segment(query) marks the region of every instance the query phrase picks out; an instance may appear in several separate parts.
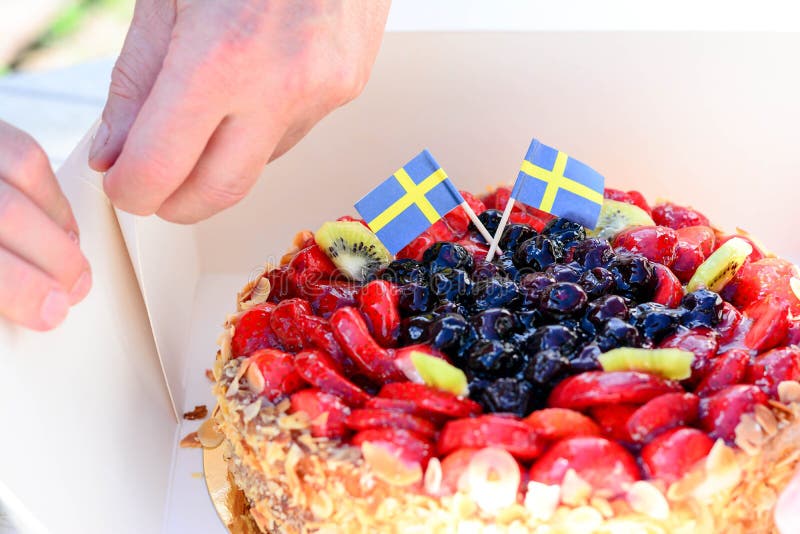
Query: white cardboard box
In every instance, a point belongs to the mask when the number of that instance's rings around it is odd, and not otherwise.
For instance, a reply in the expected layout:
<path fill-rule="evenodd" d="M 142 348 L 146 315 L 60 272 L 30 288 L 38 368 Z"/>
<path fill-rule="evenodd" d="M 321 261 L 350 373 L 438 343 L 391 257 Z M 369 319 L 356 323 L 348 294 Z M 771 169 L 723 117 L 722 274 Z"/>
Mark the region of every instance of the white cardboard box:
<path fill-rule="evenodd" d="M 94 268 L 95 288 L 59 330 L 41 335 L 0 323 L 0 414 L 4 423 L 0 465 L 0 497 L 25 519 L 28 530 L 42 532 L 223 533 L 203 484 L 200 450 L 177 449 L 178 438 L 197 427 L 197 422 L 177 422 L 170 398 L 180 413 L 199 403 L 214 407 L 203 370 L 211 366 L 222 319 L 234 308 L 234 294 L 267 260 L 279 258 L 295 233 L 352 210 L 352 202 L 424 147 L 428 147 L 460 187 L 473 190 L 512 180 L 532 135 L 577 157 L 606 175 L 608 186 L 640 189 L 651 200 L 661 196 L 700 207 L 721 227 L 743 226 L 787 258 L 800 260 L 800 235 L 794 227 L 800 152 L 796 145 L 800 111 L 800 75 L 794 67 L 800 34 L 583 33 L 466 33 L 388 33 L 369 85 L 361 98 L 323 121 L 297 148 L 270 166 L 250 196 L 238 206 L 193 227 L 172 226 L 160 220 L 115 213 L 102 192 L 101 177 L 86 168 L 87 137 L 58 174 L 82 227 L 82 244 Z"/>

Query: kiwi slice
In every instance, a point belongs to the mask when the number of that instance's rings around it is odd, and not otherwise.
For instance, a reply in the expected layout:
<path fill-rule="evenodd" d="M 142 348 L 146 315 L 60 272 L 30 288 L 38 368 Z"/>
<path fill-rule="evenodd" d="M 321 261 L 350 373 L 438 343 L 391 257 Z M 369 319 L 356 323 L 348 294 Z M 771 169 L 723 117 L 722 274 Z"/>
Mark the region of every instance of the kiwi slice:
<path fill-rule="evenodd" d="M 682 380 L 691 377 L 691 365 L 695 355 L 691 352 L 673 348 L 655 349 L 648 349 L 624 347 L 611 350 L 600 355 L 599 359 L 604 371 L 642 371 L 659 375 L 667 379 Z"/>
<path fill-rule="evenodd" d="M 462 396 L 468 394 L 468 385 L 467 378 L 464 372 L 443 359 L 425 353 L 421 351 L 412 351 L 410 357 L 411 361 L 425 384 L 432 387 L 451 393 L 458 396 Z"/>
<path fill-rule="evenodd" d="M 691 292 L 701 288 L 706 288 L 712 291 L 719 292 L 737 273 L 753 250 L 751 245 L 745 240 L 740 238 L 732 238 L 724 243 L 705 260 L 697 269 L 687 285 L 687 292 Z"/>
<path fill-rule="evenodd" d="M 611 239 L 617 234 L 626 228 L 634 226 L 655 225 L 653 219 L 643 210 L 637 206 L 626 203 L 608 199 L 604 199 L 597 224 L 594 230 L 587 230 L 588 237 L 595 237 Z"/>
<path fill-rule="evenodd" d="M 314 236 L 316 242 L 345 276 L 356 281 L 364 281 L 371 275 L 391 261 L 391 255 L 373 232 L 358 221 L 334 221 L 324 223 Z"/>

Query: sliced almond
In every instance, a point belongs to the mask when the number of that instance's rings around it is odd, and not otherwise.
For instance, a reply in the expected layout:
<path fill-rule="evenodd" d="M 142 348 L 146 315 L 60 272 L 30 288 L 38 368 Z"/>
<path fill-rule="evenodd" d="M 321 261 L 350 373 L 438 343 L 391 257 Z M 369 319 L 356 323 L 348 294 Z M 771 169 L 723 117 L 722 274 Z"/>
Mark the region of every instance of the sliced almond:
<path fill-rule="evenodd" d="M 628 490 L 626 496 L 628 502 L 633 510 L 658 520 L 664 520 L 668 518 L 670 513 L 669 505 L 664 495 L 654 486 L 648 482 L 644 481 L 635 481 Z"/>
<path fill-rule="evenodd" d="M 516 460 L 504 449 L 491 447 L 482 449 L 473 455 L 467 469 L 469 487 L 472 498 L 485 513 L 492 515 L 516 502 L 517 494 L 521 478 L 519 466 Z"/>
<path fill-rule="evenodd" d="M 209 418 L 202 423 L 198 429 L 197 434 L 199 440 L 203 447 L 207 449 L 213 449 L 219 446 L 224 441 L 224 434 L 218 429 L 216 421 L 214 418 Z"/>
<path fill-rule="evenodd" d="M 246 370 L 245 375 L 248 389 L 254 393 L 261 393 L 265 390 L 266 386 L 265 380 L 261 371 L 257 365 L 249 363 Z"/>
<path fill-rule="evenodd" d="M 773 412 L 766 406 L 759 404 L 757 404 L 754 409 L 755 420 L 765 433 L 770 436 L 774 435 L 778 429 L 778 422 Z"/>
<path fill-rule="evenodd" d="M 592 492 L 592 486 L 578 475 L 574 469 L 570 468 L 566 472 L 561 484 L 561 501 L 570 506 L 578 506 L 587 504 Z"/>
<path fill-rule="evenodd" d="M 240 302 L 239 306 L 240 310 L 247 310 L 266 301 L 268 298 L 271 291 L 271 284 L 268 278 L 262 276 L 257 282 L 251 291 L 247 300 Z"/>
<path fill-rule="evenodd" d="M 781 402 L 785 404 L 790 404 L 796 402 L 800 402 L 800 382 L 794 381 L 781 381 L 778 386 L 778 396 Z"/>
<path fill-rule="evenodd" d="M 262 404 L 262 398 L 258 397 L 255 401 L 247 405 L 243 410 L 243 419 L 244 423 L 248 423 L 258 415 L 260 411 Z"/>
<path fill-rule="evenodd" d="M 441 490 L 441 486 L 443 475 L 440 462 L 438 458 L 432 458 L 429 462 L 424 475 L 424 487 L 426 492 L 430 495 L 437 496 Z"/>
<path fill-rule="evenodd" d="M 423 476 L 422 469 L 419 463 L 415 463 L 404 461 L 393 454 L 385 447 L 368 442 L 364 442 L 361 446 L 362 455 L 376 477 L 393 486 L 407 486 L 419 482 Z"/>
<path fill-rule="evenodd" d="M 198 432 L 192 432 L 180 440 L 179 446 L 182 448 L 201 448 L 202 446 L 198 438 Z"/>
<path fill-rule="evenodd" d="M 524 504 L 526 508 L 530 513 L 533 518 L 542 521 L 548 521 L 554 514 L 559 504 L 561 489 L 559 485 L 549 485 L 534 481 L 528 483 Z"/>

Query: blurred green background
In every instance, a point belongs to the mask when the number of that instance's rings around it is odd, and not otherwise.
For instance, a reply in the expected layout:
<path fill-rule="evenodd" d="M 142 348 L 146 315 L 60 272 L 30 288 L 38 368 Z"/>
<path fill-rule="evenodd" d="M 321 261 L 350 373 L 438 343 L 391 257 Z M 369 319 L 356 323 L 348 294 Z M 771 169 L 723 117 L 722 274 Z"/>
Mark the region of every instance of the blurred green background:
<path fill-rule="evenodd" d="M 54 69 L 89 60 L 115 56 L 120 50 L 133 12 L 134 0 L 16 0 L 12 1 L 0 1 L 0 76 L 9 72 Z"/>

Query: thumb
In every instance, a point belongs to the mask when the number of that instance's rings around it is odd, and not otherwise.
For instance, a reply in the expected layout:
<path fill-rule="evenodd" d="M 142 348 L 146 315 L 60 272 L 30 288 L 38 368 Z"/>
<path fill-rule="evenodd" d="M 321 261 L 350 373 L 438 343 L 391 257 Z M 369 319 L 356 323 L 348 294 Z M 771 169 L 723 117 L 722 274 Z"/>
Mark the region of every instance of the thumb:
<path fill-rule="evenodd" d="M 121 152 L 129 131 L 134 122 L 158 75 L 168 48 L 175 20 L 175 2 L 159 0 L 139 0 L 136 4 L 132 22 L 119 57 L 112 72 L 108 98 L 102 114 L 102 121 L 97 131 L 90 150 L 89 165 L 95 170 L 101 172 L 107 171 L 115 162 Z"/>

